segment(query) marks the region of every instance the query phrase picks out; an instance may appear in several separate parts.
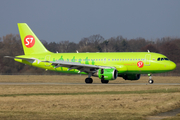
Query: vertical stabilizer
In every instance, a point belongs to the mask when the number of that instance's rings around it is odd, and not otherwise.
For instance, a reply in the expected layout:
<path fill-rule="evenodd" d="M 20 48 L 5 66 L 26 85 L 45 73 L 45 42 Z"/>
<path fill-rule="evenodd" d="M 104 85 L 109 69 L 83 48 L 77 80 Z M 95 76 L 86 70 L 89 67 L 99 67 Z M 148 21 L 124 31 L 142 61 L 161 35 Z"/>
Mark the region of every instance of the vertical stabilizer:
<path fill-rule="evenodd" d="M 37 37 L 26 23 L 18 23 L 18 27 L 21 39 L 22 44 L 24 51 L 24 53 L 25 55 L 36 54 L 49 52 L 44 46 L 41 42 Z"/>

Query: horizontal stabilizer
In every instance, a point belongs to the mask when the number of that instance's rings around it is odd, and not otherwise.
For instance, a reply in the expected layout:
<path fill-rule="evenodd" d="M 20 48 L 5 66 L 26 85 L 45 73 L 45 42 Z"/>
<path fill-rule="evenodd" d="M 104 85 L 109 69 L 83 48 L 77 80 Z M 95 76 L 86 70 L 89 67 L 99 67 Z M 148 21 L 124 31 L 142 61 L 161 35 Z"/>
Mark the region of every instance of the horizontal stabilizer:
<path fill-rule="evenodd" d="M 34 58 L 24 58 L 18 57 L 8 56 L 4 56 L 4 58 L 16 59 L 20 59 L 28 61 L 28 62 L 33 63 L 37 60 L 38 60 L 38 64 L 40 61 L 40 60 Z"/>

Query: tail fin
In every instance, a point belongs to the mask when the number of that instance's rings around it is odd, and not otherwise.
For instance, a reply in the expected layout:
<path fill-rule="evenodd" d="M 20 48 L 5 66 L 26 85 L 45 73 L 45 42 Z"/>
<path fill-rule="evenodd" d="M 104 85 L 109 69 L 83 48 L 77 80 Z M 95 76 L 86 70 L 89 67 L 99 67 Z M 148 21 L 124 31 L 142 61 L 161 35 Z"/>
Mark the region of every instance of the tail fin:
<path fill-rule="evenodd" d="M 27 55 L 32 54 L 36 54 L 49 52 L 40 41 L 30 28 L 26 23 L 18 23 L 18 26 L 21 39 L 22 45 L 24 50 L 24 54 Z"/>

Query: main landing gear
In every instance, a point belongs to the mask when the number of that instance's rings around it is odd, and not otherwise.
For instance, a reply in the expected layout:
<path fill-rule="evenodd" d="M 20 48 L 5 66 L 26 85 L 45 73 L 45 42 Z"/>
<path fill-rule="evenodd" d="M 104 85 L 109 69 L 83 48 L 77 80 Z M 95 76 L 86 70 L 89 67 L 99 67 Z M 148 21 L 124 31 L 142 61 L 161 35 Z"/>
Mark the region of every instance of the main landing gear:
<path fill-rule="evenodd" d="M 109 80 L 107 80 L 101 79 L 101 83 L 105 84 L 109 83 Z"/>
<path fill-rule="evenodd" d="M 85 81 L 86 84 L 90 84 L 93 83 L 93 79 L 91 78 L 86 78 Z M 106 84 L 110 81 L 102 79 L 101 78 L 101 83 Z"/>
<path fill-rule="evenodd" d="M 104 80 L 104 76 L 102 76 L 101 81 L 101 83 L 106 84 L 110 81 L 108 80 Z"/>
<path fill-rule="evenodd" d="M 93 80 L 92 78 L 86 78 L 85 81 L 85 83 L 90 84 L 94 81 Z"/>
<path fill-rule="evenodd" d="M 93 83 L 93 79 L 91 78 L 92 74 L 93 73 L 89 73 L 88 78 L 85 79 L 85 83 L 89 84 Z"/>
<path fill-rule="evenodd" d="M 152 79 L 151 74 L 148 74 L 149 78 L 149 82 L 148 80 L 149 84 L 153 84 L 154 82 Z"/>
<path fill-rule="evenodd" d="M 88 78 L 85 79 L 85 83 L 88 84 L 92 84 L 93 83 L 93 79 L 91 78 L 92 74 L 90 73 L 89 72 Z M 104 80 L 104 75 L 101 79 L 101 83 L 105 84 L 109 83 L 109 80 Z"/>

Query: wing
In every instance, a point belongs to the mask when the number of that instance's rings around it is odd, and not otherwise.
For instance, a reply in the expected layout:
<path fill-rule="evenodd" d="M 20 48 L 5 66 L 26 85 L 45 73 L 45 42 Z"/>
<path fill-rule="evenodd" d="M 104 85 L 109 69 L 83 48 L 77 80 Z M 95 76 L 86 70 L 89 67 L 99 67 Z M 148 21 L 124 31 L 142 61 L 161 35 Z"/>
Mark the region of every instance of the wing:
<path fill-rule="evenodd" d="M 41 61 L 37 59 L 35 58 L 27 58 L 17 57 L 7 56 L 3 56 L 6 58 L 16 59 L 20 59 L 25 60 L 31 63 L 33 63 L 37 60 L 39 64 L 40 62 L 53 63 L 50 65 L 54 65 L 56 69 L 57 68 L 60 67 L 65 67 L 70 68 L 67 70 L 75 69 L 79 70 L 79 74 L 81 72 L 92 73 L 92 74 L 96 72 L 98 69 L 111 68 L 115 69 L 115 67 L 103 66 L 93 65 L 83 64 L 76 62 L 71 62 L 63 61 L 59 60 L 54 62 L 55 61 Z"/>
<path fill-rule="evenodd" d="M 91 73 L 95 73 L 98 69 L 109 68 L 113 68 L 115 67 L 102 66 L 94 65 L 82 64 L 77 62 L 73 62 L 61 61 L 62 60 L 58 61 L 60 60 L 53 62 L 55 61 L 40 61 L 42 62 L 53 63 L 50 65 L 54 65 L 57 69 L 57 67 L 65 67 L 70 68 L 68 70 L 74 69 L 78 69 L 80 74 L 81 71 L 82 72 Z"/>

